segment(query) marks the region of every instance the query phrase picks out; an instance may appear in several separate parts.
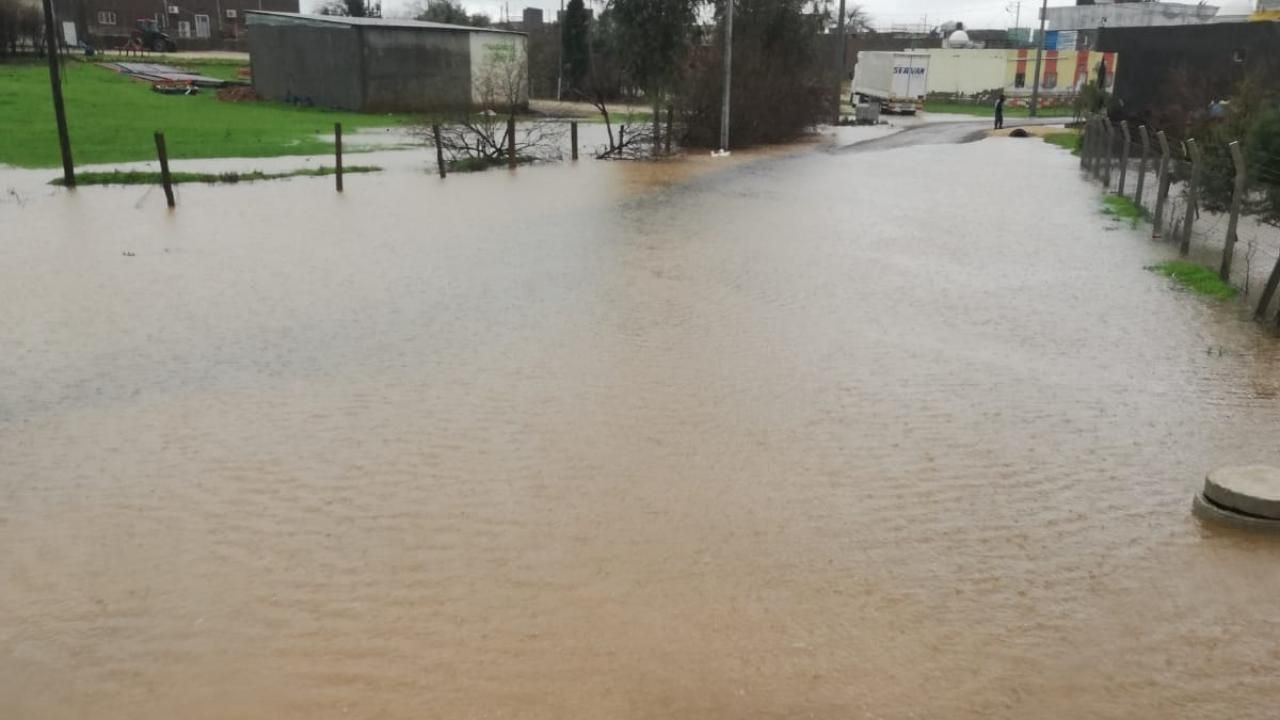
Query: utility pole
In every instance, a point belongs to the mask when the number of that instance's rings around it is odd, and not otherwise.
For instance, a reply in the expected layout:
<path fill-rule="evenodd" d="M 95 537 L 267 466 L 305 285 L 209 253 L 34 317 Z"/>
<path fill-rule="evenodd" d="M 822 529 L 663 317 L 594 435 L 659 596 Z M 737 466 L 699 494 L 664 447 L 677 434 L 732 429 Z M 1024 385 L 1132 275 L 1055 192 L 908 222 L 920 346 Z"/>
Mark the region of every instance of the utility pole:
<path fill-rule="evenodd" d="M 52 95 L 64 174 L 64 183 L 66 187 L 74 187 L 76 182 L 61 85 L 59 59 L 57 50 L 56 19 L 51 0 L 43 0 L 43 6 L 46 46 Z"/>
<path fill-rule="evenodd" d="M 734 0 L 727 0 L 724 33 L 724 80 L 721 115 L 721 134 L 719 155 L 723 156 L 729 154 L 730 95 L 731 77 Z"/>
<path fill-rule="evenodd" d="M 1033 117 L 1037 116 L 1042 60 L 1044 47 L 1045 27 L 1047 12 L 1047 0 L 1043 0 L 1040 16 L 1039 32 L 1036 41 L 1037 47 L 1036 51 L 1035 70 L 1032 92 L 1029 108 L 1029 116 Z"/>
<path fill-rule="evenodd" d="M 840 121 L 840 111 L 841 107 L 846 38 L 845 31 L 845 0 L 839 0 L 839 14 L 837 24 L 837 44 L 834 52 L 836 69 L 834 122 L 838 125 Z"/>
<path fill-rule="evenodd" d="M 563 72 L 564 66 L 563 57 L 564 29 L 566 16 L 564 0 L 561 0 L 560 7 L 560 11 L 557 22 L 559 26 L 560 46 L 558 67 L 557 90 L 557 102 L 562 99 Z"/>

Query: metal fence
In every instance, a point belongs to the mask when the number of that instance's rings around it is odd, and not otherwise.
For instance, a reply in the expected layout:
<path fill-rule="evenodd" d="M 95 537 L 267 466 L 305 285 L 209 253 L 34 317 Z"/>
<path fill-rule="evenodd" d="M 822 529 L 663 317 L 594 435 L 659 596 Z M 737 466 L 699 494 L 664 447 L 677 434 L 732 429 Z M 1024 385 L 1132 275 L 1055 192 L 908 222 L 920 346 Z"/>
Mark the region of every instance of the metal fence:
<path fill-rule="evenodd" d="M 1130 199 L 1151 222 L 1152 239 L 1176 243 L 1182 256 L 1219 269 L 1219 278 L 1240 288 L 1248 301 L 1256 298 L 1254 317 L 1267 320 L 1280 286 L 1280 224 L 1266 213 L 1264 198 L 1275 197 L 1280 180 L 1272 170 L 1280 159 L 1247 152 L 1241 142 L 1202 145 L 1195 140 L 1173 141 L 1165 132 L 1142 126 L 1131 127 L 1127 122 L 1114 123 L 1100 114 L 1086 117 L 1080 147 L 1081 168 L 1102 182 L 1105 190 Z M 1203 195 L 1212 190 L 1214 199 L 1229 198 L 1221 209 L 1207 209 Z M 1271 320 L 1280 326 L 1280 311 Z"/>

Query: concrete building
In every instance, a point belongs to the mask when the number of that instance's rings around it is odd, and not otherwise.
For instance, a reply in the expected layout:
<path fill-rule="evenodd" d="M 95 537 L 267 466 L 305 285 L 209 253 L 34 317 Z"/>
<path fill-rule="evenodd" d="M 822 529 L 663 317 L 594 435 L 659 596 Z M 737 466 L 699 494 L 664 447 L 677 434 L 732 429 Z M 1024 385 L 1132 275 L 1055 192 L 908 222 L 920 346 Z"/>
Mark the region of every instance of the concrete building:
<path fill-rule="evenodd" d="M 1110 0 L 1099 0 L 1072 6 L 1049 7 L 1046 11 L 1047 28 L 1054 30 L 1096 30 L 1101 28 L 1194 25 L 1210 23 L 1219 11 L 1218 7 L 1210 5 L 1162 2 L 1114 2 Z"/>
<path fill-rule="evenodd" d="M 470 109 L 505 108 L 513 100 L 519 106 L 528 102 L 528 53 L 525 33 L 409 20 L 343 17 L 267 12 L 249 12 L 249 46 L 255 91 L 264 98 L 352 110 L 386 112 L 425 112 Z"/>
<path fill-rule="evenodd" d="M 927 49 L 930 59 L 927 92 L 962 97 L 986 93 L 999 89 L 1003 90 L 1011 105 L 1018 105 L 1031 94 L 1035 70 L 1034 49 Z M 1114 53 L 1092 52 L 1085 50 L 1046 50 L 1042 60 L 1040 86 L 1041 96 L 1046 104 L 1068 101 L 1091 79 L 1095 79 L 1098 63 L 1106 63 L 1108 87 L 1113 86 L 1118 56 Z"/>
<path fill-rule="evenodd" d="M 1149 121 L 1174 94 L 1185 96 L 1189 92 L 1204 91 L 1229 96 L 1240 81 L 1250 76 L 1271 87 L 1280 86 L 1280 22 L 1240 22 L 1231 24 L 1213 24 L 1201 27 L 1109 28 L 1100 31 L 1097 44 L 1102 49 L 1123 54 L 1126 63 L 1116 74 L 1114 96 L 1121 102 L 1124 115 L 1139 121 Z M 1212 98 L 1201 98 L 1206 105 Z"/>
<path fill-rule="evenodd" d="M 114 49 L 127 42 L 139 19 L 151 19 L 175 41 L 179 50 L 242 49 L 246 28 L 246 13 L 251 10 L 265 10 L 297 13 L 300 0 L 136 0 L 53 0 L 62 42 L 72 46 L 83 43 L 102 49 Z"/>

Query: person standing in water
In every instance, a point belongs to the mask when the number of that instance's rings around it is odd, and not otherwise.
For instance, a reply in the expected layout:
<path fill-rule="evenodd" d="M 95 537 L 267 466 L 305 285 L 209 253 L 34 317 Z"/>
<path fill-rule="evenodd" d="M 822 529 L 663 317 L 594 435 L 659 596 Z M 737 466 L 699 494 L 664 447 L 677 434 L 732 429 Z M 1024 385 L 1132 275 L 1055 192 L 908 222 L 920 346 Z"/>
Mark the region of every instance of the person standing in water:
<path fill-rule="evenodd" d="M 1003 93 L 999 93 L 994 105 L 995 114 L 994 119 L 994 129 L 998 130 L 1003 128 L 1003 112 L 1005 100 Z"/>

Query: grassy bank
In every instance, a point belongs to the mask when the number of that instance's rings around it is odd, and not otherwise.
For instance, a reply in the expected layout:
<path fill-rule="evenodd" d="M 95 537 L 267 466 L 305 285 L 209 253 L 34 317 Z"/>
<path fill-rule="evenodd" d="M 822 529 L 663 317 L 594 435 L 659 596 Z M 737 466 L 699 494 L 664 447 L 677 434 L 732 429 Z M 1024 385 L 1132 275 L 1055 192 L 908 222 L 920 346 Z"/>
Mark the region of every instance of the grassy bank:
<path fill-rule="evenodd" d="M 1237 289 L 1221 280 L 1215 271 L 1207 267 L 1181 260 L 1171 260 L 1146 268 L 1171 278 L 1182 286 L 1196 293 L 1218 299 L 1229 299 L 1237 295 Z"/>
<path fill-rule="evenodd" d="M 316 168 L 312 168 L 274 173 L 267 173 L 260 171 L 212 173 L 188 172 L 171 172 L 171 182 L 175 184 L 188 183 L 227 184 L 298 177 L 320 177 L 333 175 L 336 171 L 333 167 L 323 166 Z M 104 172 L 80 172 L 76 174 L 77 184 L 81 186 L 92 185 L 154 185 L 162 183 L 159 171 L 127 171 L 115 170 Z M 375 172 L 380 171 L 381 167 L 356 165 L 344 167 L 344 175 Z M 64 179 L 58 178 L 49 182 L 52 185 L 64 185 Z"/>
<path fill-rule="evenodd" d="M 164 130 L 170 158 L 263 157 L 329 153 L 333 144 L 317 135 L 331 134 L 333 123 L 342 122 L 345 130 L 400 125 L 405 117 L 330 111 L 268 102 L 222 102 L 209 90 L 193 96 L 157 94 L 148 84 L 88 63 L 69 60 L 65 65 L 64 88 L 73 158 L 77 164 L 124 162 L 151 159 L 155 156 L 153 132 Z M 46 66 L 36 63 L 0 64 L 0 126 L 5 141 L 0 142 L 0 163 L 26 167 L 54 167 L 60 162 Z M 210 61 L 192 64 L 192 70 L 232 77 L 239 63 Z"/>
<path fill-rule="evenodd" d="M 1146 216 L 1145 211 L 1126 196 L 1110 194 L 1104 197 L 1103 202 L 1104 206 L 1103 213 L 1121 220 L 1128 220 L 1132 225 L 1136 226 L 1138 222 Z"/>
<path fill-rule="evenodd" d="M 1061 132 L 1049 133 L 1041 136 L 1044 141 L 1062 148 L 1070 150 L 1074 155 L 1079 155 L 1080 147 L 1080 133 L 1075 131 L 1065 131 Z"/>
<path fill-rule="evenodd" d="M 941 113 L 962 114 L 994 118 L 994 106 L 988 103 L 974 103 L 958 101 L 926 100 L 924 107 L 925 112 Z M 1042 107 L 1037 114 L 1041 117 L 1071 117 L 1075 114 L 1071 107 Z M 1029 113 L 1026 108 L 1006 106 L 1004 114 L 1006 118 L 1028 117 Z"/>

